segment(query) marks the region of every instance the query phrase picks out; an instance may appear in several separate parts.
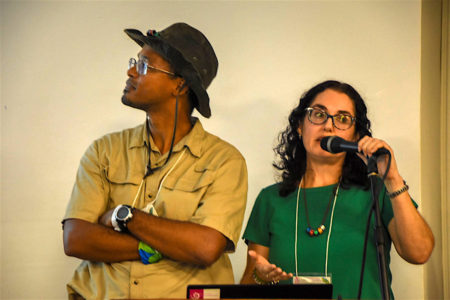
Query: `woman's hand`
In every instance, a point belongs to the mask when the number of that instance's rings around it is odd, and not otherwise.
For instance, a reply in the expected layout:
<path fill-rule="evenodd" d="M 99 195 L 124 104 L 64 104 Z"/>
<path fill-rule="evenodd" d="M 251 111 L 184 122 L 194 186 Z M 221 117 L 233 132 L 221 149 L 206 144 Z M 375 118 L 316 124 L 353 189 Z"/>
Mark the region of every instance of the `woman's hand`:
<path fill-rule="evenodd" d="M 276 282 L 281 280 L 285 280 L 289 279 L 293 277 L 293 273 L 287 273 L 280 268 L 273 264 L 269 263 L 266 258 L 259 254 L 255 251 L 249 249 L 248 254 L 255 262 L 255 271 L 257 276 L 262 280 L 268 282 Z"/>
<path fill-rule="evenodd" d="M 368 157 L 371 157 L 378 149 L 384 148 L 390 152 L 391 156 L 391 164 L 387 174 L 386 175 L 385 184 L 390 186 L 390 183 L 394 183 L 398 182 L 402 186 L 403 180 L 400 175 L 398 170 L 397 165 L 394 154 L 392 149 L 385 141 L 367 136 L 364 136 L 358 143 L 358 150 L 364 154 L 356 153 L 367 165 L 368 161 Z M 377 159 L 377 166 L 379 174 L 383 177 L 385 175 L 389 157 L 386 155 L 380 155 Z"/>
<path fill-rule="evenodd" d="M 272 282 L 289 279 L 293 277 L 293 274 L 284 272 L 282 269 L 273 264 L 268 261 L 269 251 L 271 248 L 250 242 L 248 246 L 247 265 L 240 283 L 244 284 L 255 284 L 255 280 L 253 276 L 253 271 L 260 280 L 269 284 Z"/>

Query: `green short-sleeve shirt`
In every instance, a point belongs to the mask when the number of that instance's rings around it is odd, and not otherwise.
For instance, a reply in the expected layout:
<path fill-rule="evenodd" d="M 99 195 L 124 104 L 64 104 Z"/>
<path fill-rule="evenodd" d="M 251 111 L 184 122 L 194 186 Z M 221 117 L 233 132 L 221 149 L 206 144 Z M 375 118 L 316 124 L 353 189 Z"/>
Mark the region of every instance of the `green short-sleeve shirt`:
<path fill-rule="evenodd" d="M 330 232 L 328 249 L 328 263 L 327 272 L 331 273 L 333 285 L 333 299 L 340 295 L 345 298 L 353 299 L 357 298 L 363 251 L 364 238 L 367 221 L 371 208 L 370 191 L 354 187 L 347 189 L 340 187 L 333 212 L 331 206 L 324 223 L 326 230 L 322 235 L 311 237 L 306 233 L 307 223 L 303 196 L 303 192 L 299 192 L 297 257 L 299 274 L 312 273 L 325 274 L 327 239 Z M 243 237 L 247 241 L 262 245 L 270 248 L 269 261 L 277 265 L 287 272 L 292 272 L 295 276 L 295 234 L 297 189 L 285 198 L 278 195 L 278 185 L 274 184 L 262 190 L 256 200 Z M 377 257 L 374 238 L 374 218 L 372 217 L 369 232 L 369 238 L 362 294 L 362 298 L 370 298 L 377 299 L 381 298 L 378 274 Z M 306 188 L 306 195 L 309 220 L 312 228 L 317 228 L 323 219 L 334 185 L 315 188 Z M 388 279 L 390 287 L 392 277 L 389 269 L 391 242 L 387 227 L 393 216 L 391 201 L 383 188 L 379 200 L 386 244 L 385 251 L 388 268 Z M 332 226 L 330 231 L 330 221 L 333 213 L 333 219 Z M 393 295 L 390 288 L 392 300 Z"/>

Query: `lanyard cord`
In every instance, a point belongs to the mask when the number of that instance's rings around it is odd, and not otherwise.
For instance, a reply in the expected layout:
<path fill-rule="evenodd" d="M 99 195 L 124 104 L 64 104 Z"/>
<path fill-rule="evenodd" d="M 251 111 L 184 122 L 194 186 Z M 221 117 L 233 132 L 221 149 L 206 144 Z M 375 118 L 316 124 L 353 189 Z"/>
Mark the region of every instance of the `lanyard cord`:
<path fill-rule="evenodd" d="M 333 222 L 334 215 L 334 211 L 337 198 L 339 190 L 340 182 L 339 183 L 336 192 L 331 213 L 330 226 L 327 238 L 326 251 L 325 270 L 325 274 L 326 278 L 328 276 L 327 272 L 328 262 L 329 242 L 331 234 Z"/>
<path fill-rule="evenodd" d="M 298 276 L 298 264 L 297 257 L 298 231 L 298 213 L 299 199 L 299 195 L 301 187 L 301 185 L 303 181 L 303 176 L 300 182 L 297 194 L 296 211 L 296 215 L 295 238 L 294 252 L 295 264 L 295 275 Z"/>
<path fill-rule="evenodd" d="M 160 167 L 151 168 L 151 154 L 150 131 L 149 119 L 148 114 L 146 121 L 147 135 L 147 141 L 144 143 L 147 145 L 148 155 L 148 162 L 146 168 L 146 172 L 141 182 L 136 195 L 131 206 L 135 207 L 136 202 L 140 194 L 146 178 L 150 175 L 154 173 L 154 171 L 158 170 L 164 167 L 168 162 L 172 154 L 173 150 L 174 143 L 177 125 L 178 115 L 178 94 L 176 97 L 175 110 L 175 114 L 173 132 L 172 136 L 170 149 L 167 157 L 163 165 L 159 166 Z M 150 208 L 156 200 L 160 192 L 162 184 L 178 163 L 183 156 L 186 150 L 186 147 L 173 166 L 163 178 L 158 188 L 157 194 L 154 200 L 146 207 Z"/>
<path fill-rule="evenodd" d="M 299 197 L 302 181 L 303 183 L 303 176 L 302 178 L 298 189 L 297 196 L 296 210 L 295 233 L 295 243 L 294 247 L 295 263 L 295 274 L 297 278 L 298 276 L 298 262 L 297 255 L 298 249 L 297 251 L 298 237 L 298 215 Z M 325 265 L 325 276 L 328 276 L 327 272 L 328 262 L 328 258 L 329 242 L 331 235 L 333 221 L 334 213 L 335 206 L 339 190 L 340 182 L 339 180 L 334 199 L 331 213 L 330 226 L 327 238 L 326 248 Z"/>
<path fill-rule="evenodd" d="M 163 165 L 153 168 L 151 166 L 151 153 L 150 136 L 150 132 L 149 117 L 147 116 L 146 124 L 147 130 L 147 142 L 146 142 L 148 150 L 148 162 L 146 168 L 146 172 L 143 178 L 144 179 L 150 175 L 154 173 L 154 171 L 155 171 L 165 166 L 168 162 L 172 154 L 174 143 L 177 125 L 178 113 L 178 95 L 176 96 L 175 113 L 175 117 L 173 131 L 170 149 L 166 160 Z"/>
<path fill-rule="evenodd" d="M 185 153 L 187 148 L 185 148 L 181 154 L 179 156 L 172 167 L 170 169 L 164 176 L 159 185 L 157 193 L 153 201 L 150 202 L 144 209 L 144 211 L 148 212 L 149 210 L 153 205 L 157 199 L 160 193 L 162 186 L 162 185 L 168 176 L 174 169 Z M 138 198 L 141 193 L 141 190 L 145 182 L 144 177 L 141 181 L 138 191 L 133 201 L 132 206 L 133 207 L 135 207 L 136 202 Z"/>
<path fill-rule="evenodd" d="M 161 181 L 159 185 L 157 193 L 155 197 L 155 198 L 152 203 L 156 201 L 160 193 L 162 186 L 162 185 L 168 176 L 174 169 L 185 153 L 187 148 L 185 148 L 181 154 L 180 154 L 178 158 L 174 164 L 166 174 Z"/>

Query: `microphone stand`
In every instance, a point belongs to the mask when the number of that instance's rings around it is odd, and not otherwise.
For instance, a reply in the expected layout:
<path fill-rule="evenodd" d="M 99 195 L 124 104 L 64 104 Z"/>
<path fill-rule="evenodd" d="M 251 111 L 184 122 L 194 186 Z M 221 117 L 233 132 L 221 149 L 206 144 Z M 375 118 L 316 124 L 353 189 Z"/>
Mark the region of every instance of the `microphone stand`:
<path fill-rule="evenodd" d="M 380 283 L 381 294 L 383 300 L 390 300 L 390 293 L 388 287 L 386 260 L 384 249 L 385 249 L 385 242 L 378 198 L 379 190 L 377 186 L 376 177 L 378 173 L 376 161 L 376 156 L 371 156 L 368 160 L 367 169 L 368 175 L 370 182 L 371 186 L 372 204 L 372 209 L 375 216 L 375 240 L 376 245 L 378 266 Z"/>

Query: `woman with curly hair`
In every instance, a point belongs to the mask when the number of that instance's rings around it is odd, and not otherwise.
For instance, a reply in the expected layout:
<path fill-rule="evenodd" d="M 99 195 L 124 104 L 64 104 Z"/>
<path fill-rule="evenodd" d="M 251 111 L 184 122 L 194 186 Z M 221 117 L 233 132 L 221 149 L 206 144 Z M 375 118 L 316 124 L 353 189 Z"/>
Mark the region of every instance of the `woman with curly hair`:
<path fill-rule="evenodd" d="M 366 226 L 372 205 L 366 166 L 369 157 L 383 147 L 391 153 L 390 169 L 385 174 L 388 164 L 388 155 L 379 156 L 376 161 L 377 167 L 384 180 L 379 199 L 383 230 L 386 242 L 384 252 L 389 266 L 391 242 L 402 259 L 414 264 L 421 264 L 427 262 L 434 246 L 434 238 L 431 230 L 416 209 L 417 206 L 408 193 L 408 187 L 399 173 L 392 148 L 384 141 L 372 137 L 366 106 L 358 92 L 349 84 L 329 80 L 314 86 L 301 97 L 299 104 L 290 114 L 288 127 L 279 135 L 279 145 L 274 149 L 278 158 L 273 165 L 281 173 L 280 182 L 263 189 L 257 197 L 243 237 L 248 245 L 247 265 L 241 283 L 256 284 L 270 284 L 322 280 L 331 280 L 333 285 L 333 297 L 357 298 Z M 374 233 L 370 229 L 361 298 L 381 298 Z M 322 149 L 320 143 L 322 139 L 330 136 L 337 136 L 345 140 L 357 143 L 359 153 L 344 152 L 333 154 Z M 389 291 L 392 299 L 391 274 L 388 266 Z M 375 220 L 370 220 L 372 229 Z"/>

